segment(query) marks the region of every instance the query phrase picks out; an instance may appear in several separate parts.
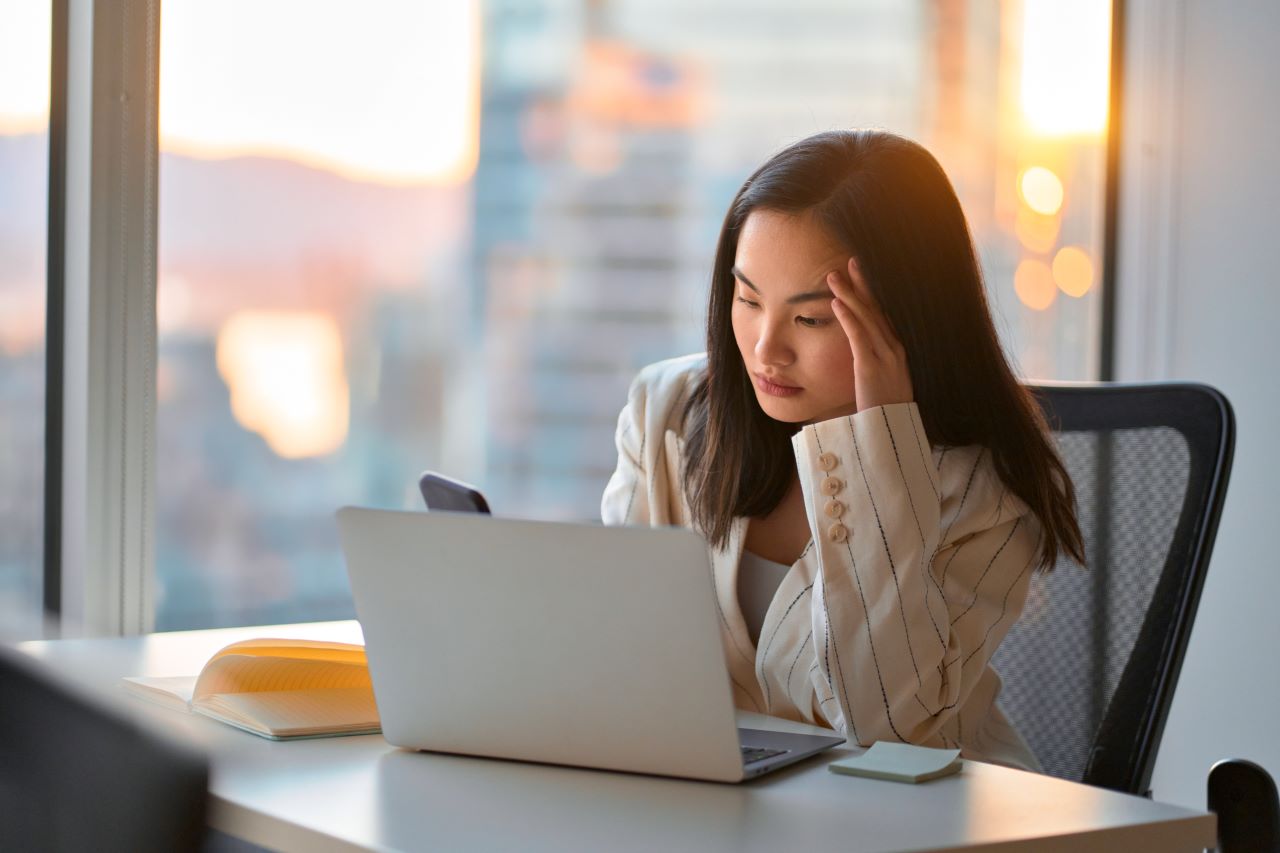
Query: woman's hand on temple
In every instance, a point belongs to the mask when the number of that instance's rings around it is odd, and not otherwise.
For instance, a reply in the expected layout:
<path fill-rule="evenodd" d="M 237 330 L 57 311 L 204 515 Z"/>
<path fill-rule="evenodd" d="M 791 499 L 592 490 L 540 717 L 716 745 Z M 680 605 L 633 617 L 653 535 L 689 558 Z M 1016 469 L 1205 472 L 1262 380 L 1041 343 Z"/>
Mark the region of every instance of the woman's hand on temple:
<path fill-rule="evenodd" d="M 913 401 L 914 397 L 905 349 L 875 299 L 861 274 L 855 259 L 849 258 L 846 275 L 836 270 L 828 274 L 827 281 L 836 298 L 832 302 L 833 310 L 850 343 L 854 366 L 856 405 L 859 412 L 873 407 Z"/>

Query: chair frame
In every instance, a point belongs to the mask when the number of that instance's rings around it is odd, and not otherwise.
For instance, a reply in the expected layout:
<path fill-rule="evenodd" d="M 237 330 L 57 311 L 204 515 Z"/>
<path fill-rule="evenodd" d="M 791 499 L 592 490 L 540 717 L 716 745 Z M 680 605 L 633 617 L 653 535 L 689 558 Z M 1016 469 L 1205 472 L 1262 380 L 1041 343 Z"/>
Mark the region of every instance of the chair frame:
<path fill-rule="evenodd" d="M 1087 432 L 1165 427 L 1217 437 L 1212 444 L 1188 441 L 1190 470 L 1184 502 L 1166 559 L 1132 653 L 1095 736 L 1082 782 L 1148 797 L 1151 777 L 1197 610 L 1226 495 L 1234 455 L 1235 417 L 1228 399 L 1215 388 L 1198 383 L 1162 382 L 1158 383 L 1039 383 L 1026 386 L 1040 405 L 1051 430 L 1056 433 Z M 1155 682 L 1128 671 L 1138 650 L 1152 642 L 1160 643 L 1155 667 Z M 1165 627 L 1153 623 L 1155 606 L 1169 594 L 1168 585 L 1176 582 L 1173 610 Z M 1143 709 L 1135 718 L 1113 713 L 1116 698 Z M 1107 541 L 1107 508 L 1103 502 L 1097 515 L 1102 528 L 1095 540 Z M 1172 566 L 1188 560 L 1190 569 L 1170 572 Z M 1105 470 L 1097 480 L 1102 486 L 1110 482 Z M 1193 499 L 1200 510 L 1185 505 Z M 1098 465 L 1108 464 L 1104 453 Z M 1099 496 L 1104 503 L 1107 497 L 1104 489 Z"/>

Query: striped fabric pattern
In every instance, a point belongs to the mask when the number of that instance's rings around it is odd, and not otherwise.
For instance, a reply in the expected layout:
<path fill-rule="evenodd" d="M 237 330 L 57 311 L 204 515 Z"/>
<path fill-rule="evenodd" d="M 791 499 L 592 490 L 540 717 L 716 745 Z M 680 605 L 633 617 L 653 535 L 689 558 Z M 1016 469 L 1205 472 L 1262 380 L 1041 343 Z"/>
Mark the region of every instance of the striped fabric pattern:
<path fill-rule="evenodd" d="M 1002 485 L 982 447 L 933 447 L 928 441 L 915 403 L 879 407 L 804 427 L 793 439 L 812 539 L 777 590 L 755 645 L 738 605 L 737 576 L 748 520 L 736 519 L 725 548 L 709 550 L 728 669 L 736 704 L 743 709 L 834 728 L 861 745 L 886 740 L 960 749 L 968 758 L 1039 770 L 1037 760 L 997 706 L 1000 680 L 988 661 L 1022 610 L 1034 567 L 1041 528 L 1024 503 Z M 618 464 L 601 501 L 605 524 L 689 526 L 690 512 L 680 484 L 683 442 L 678 430 L 685 399 L 705 368 L 705 356 L 695 355 L 649 365 L 633 383 L 617 429 Z M 833 498 L 845 506 L 838 519 L 847 535 L 835 535 L 827 506 Z M 822 483 L 832 477 L 841 483 L 837 495 L 823 494 Z"/>

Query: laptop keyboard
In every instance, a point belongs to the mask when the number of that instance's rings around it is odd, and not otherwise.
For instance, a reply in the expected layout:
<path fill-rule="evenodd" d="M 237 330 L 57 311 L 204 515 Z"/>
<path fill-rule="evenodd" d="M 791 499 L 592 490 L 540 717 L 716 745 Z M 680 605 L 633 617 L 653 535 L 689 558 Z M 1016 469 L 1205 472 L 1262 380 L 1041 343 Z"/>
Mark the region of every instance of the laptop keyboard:
<path fill-rule="evenodd" d="M 755 747 L 741 746 L 743 764 L 747 765 L 789 752 L 789 750 L 781 749 L 755 748 Z"/>

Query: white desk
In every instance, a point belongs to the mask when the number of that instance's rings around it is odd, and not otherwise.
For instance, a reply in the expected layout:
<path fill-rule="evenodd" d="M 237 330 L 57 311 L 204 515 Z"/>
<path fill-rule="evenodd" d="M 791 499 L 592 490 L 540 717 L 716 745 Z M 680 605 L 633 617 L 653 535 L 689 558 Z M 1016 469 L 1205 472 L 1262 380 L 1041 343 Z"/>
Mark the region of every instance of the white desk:
<path fill-rule="evenodd" d="M 375 736 L 276 743 L 264 740 L 198 716 L 163 710 L 124 694 L 117 684 L 123 675 L 189 675 L 225 643 L 256 636 L 327 638 L 361 642 L 358 624 L 343 622 L 149 635 L 137 638 L 30 642 L 19 648 L 111 696 L 115 704 L 202 745 L 211 755 L 211 825 L 267 847 L 291 850 L 611 850 L 771 851 L 786 850 L 905 851 L 962 849 L 988 851 L 1199 851 L 1216 843 L 1214 816 L 993 765 L 967 762 L 962 774 L 916 786 L 839 776 L 826 770 L 828 761 L 849 752 L 838 749 L 749 783 L 728 785 L 401 751 Z M 748 715 L 751 725 L 805 730 L 804 726 Z"/>

